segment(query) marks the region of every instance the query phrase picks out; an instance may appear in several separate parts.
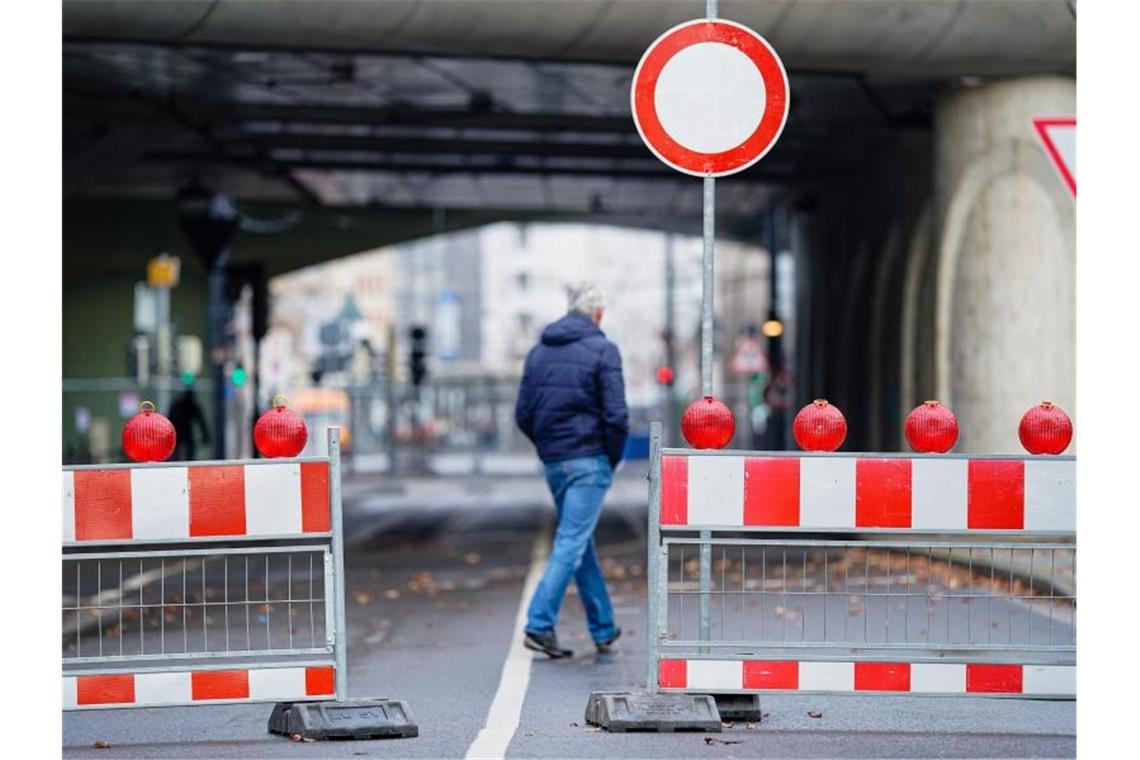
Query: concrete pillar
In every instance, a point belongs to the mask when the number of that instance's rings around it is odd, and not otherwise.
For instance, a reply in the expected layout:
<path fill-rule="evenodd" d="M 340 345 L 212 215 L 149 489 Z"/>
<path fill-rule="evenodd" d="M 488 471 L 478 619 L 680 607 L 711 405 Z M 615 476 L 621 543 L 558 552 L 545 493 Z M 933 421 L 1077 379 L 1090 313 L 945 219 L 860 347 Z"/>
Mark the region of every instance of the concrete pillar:
<path fill-rule="evenodd" d="M 1075 205 L 1038 143 L 1030 120 L 1037 116 L 1075 114 L 1075 80 L 1068 77 L 1028 77 L 961 89 L 942 97 L 935 110 L 935 247 L 936 252 L 934 370 L 937 397 L 952 407 L 963 430 L 956 451 L 978 453 L 1020 452 L 1016 424 L 1024 411 L 1044 398 L 1054 401 L 1075 417 Z"/>

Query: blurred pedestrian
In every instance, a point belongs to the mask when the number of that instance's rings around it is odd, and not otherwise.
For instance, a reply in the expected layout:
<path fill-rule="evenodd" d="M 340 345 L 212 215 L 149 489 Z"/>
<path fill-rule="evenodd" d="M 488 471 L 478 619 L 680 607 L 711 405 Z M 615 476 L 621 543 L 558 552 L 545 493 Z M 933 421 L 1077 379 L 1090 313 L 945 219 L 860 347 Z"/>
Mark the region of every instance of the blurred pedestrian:
<path fill-rule="evenodd" d="M 168 417 L 174 427 L 176 435 L 176 447 L 174 457 L 175 461 L 191 461 L 195 459 L 195 442 L 193 434 L 195 425 L 201 430 L 201 441 L 204 446 L 208 440 L 208 432 L 204 414 L 197 401 L 192 387 L 187 387 L 171 405 Z"/>
<path fill-rule="evenodd" d="M 548 565 L 529 605 L 524 646 L 554 658 L 571 656 L 573 652 L 560 646 L 554 629 L 569 580 L 574 579 L 587 615 L 589 631 L 599 652 L 607 652 L 622 632 L 614 623 L 611 601 L 596 556 L 594 534 L 604 498 L 621 457 L 629 431 L 620 353 L 599 328 L 605 306 L 604 294 L 595 284 L 583 283 L 570 289 L 568 314 L 544 328 L 540 341 L 527 355 L 516 406 L 516 422 L 525 435 L 535 444 L 555 505 L 558 524 Z"/>

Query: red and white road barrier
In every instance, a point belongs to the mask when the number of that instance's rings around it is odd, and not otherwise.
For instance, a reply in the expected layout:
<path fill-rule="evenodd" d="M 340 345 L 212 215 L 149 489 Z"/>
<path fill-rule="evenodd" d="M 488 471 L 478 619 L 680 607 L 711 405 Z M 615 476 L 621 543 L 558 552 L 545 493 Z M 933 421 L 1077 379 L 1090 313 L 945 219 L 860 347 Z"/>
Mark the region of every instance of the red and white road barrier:
<path fill-rule="evenodd" d="M 977 531 L 1076 532 L 1075 462 L 1074 458 L 909 456 L 883 457 L 860 455 L 744 455 L 715 452 L 668 453 L 661 460 L 661 498 L 660 523 L 662 527 L 742 528 L 816 530 L 910 529 L 929 531 Z"/>
<path fill-rule="evenodd" d="M 661 424 L 651 425 L 651 465 L 649 477 L 647 671 L 649 690 L 706 694 L 793 691 L 845 693 L 1020 695 L 1068 699 L 1075 696 L 1075 593 L 1070 573 L 1075 566 L 1076 462 L 1072 456 L 970 456 L 939 454 L 795 453 L 661 448 Z"/>
<path fill-rule="evenodd" d="M 158 672 L 106 673 L 63 677 L 63 708 L 69 710 L 133 707 L 146 707 L 249 702 L 281 702 L 331 700 L 335 698 L 335 670 L 333 666 L 288 666 L 241 669 L 179 670 Z"/>
<path fill-rule="evenodd" d="M 707 690 L 718 693 L 749 691 L 791 691 L 821 693 L 883 692 L 933 695 L 937 694 L 1020 695 L 1042 697 L 1074 697 L 1076 693 L 1076 667 L 1069 665 L 1048 665 L 926 662 L 721 660 L 709 659 L 663 659 L 658 662 L 658 685 L 661 690 L 694 691 Z"/>
<path fill-rule="evenodd" d="M 64 618 L 70 632 L 64 642 L 63 709 L 117 708 L 233 702 L 297 702 L 344 699 L 347 693 L 343 542 L 340 499 L 339 430 L 329 428 L 327 457 L 209 462 L 154 462 L 126 465 L 65 467 L 63 473 Z"/>
<path fill-rule="evenodd" d="M 171 541 L 239 537 L 261 538 L 326 534 L 330 531 L 329 470 L 328 461 L 300 461 L 278 462 L 267 460 L 263 463 L 231 464 L 142 465 L 110 468 L 74 468 L 63 471 L 63 545 L 124 541 Z"/>

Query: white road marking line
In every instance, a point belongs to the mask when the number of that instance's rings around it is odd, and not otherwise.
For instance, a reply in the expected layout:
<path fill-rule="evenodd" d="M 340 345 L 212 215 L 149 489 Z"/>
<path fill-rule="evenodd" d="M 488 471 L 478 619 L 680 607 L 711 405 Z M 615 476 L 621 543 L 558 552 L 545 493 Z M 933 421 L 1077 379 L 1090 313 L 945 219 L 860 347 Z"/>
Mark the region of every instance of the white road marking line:
<path fill-rule="evenodd" d="M 550 530 L 548 522 L 538 532 L 533 546 L 531 564 L 526 577 L 514 625 L 511 631 L 512 642 L 502 668 L 500 682 L 487 716 L 485 725 L 468 749 L 465 757 L 469 760 L 499 760 L 503 758 L 517 728 L 528 687 L 534 653 L 523 646 L 523 632 L 526 622 L 529 602 L 542 576 L 550 549 Z"/>

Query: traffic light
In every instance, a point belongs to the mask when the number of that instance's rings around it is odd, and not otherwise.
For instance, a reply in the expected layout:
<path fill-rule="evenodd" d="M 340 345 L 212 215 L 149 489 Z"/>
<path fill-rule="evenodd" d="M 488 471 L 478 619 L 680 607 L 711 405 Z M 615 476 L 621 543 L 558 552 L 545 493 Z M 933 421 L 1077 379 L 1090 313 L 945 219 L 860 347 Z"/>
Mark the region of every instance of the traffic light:
<path fill-rule="evenodd" d="M 412 384 L 417 387 L 422 385 L 427 376 L 427 369 L 426 365 L 427 351 L 426 347 L 428 334 L 427 328 L 421 325 L 413 325 L 410 330 L 411 346 L 409 366 Z"/>
<path fill-rule="evenodd" d="M 247 372 L 241 364 L 238 364 L 233 370 L 231 374 L 231 381 L 234 387 L 241 387 L 245 385 L 247 378 Z"/>

